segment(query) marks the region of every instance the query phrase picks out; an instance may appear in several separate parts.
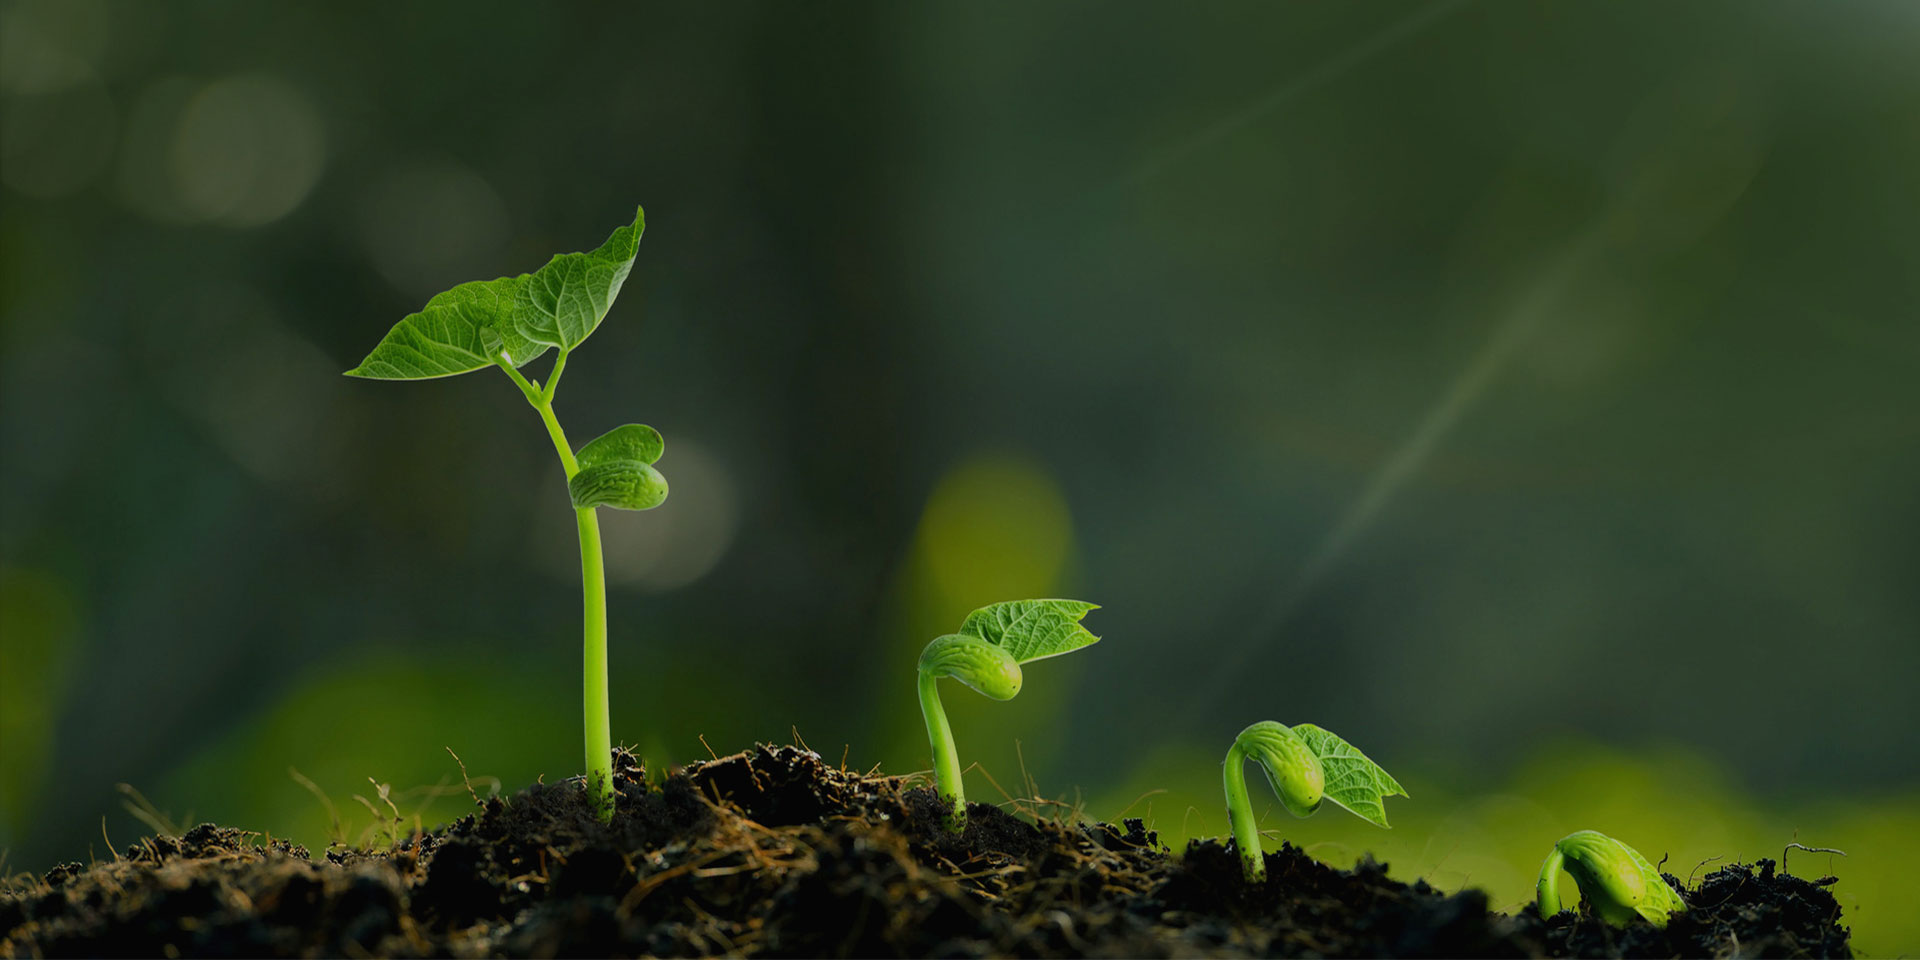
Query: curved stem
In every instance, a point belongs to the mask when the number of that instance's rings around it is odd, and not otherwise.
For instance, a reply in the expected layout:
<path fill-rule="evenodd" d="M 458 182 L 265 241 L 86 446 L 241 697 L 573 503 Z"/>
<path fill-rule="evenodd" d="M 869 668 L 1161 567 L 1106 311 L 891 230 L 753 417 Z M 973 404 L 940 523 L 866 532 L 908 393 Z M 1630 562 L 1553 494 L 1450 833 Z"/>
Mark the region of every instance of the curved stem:
<path fill-rule="evenodd" d="M 1223 768 L 1223 783 L 1234 840 L 1242 859 L 1245 878 L 1250 882 L 1259 882 L 1265 877 L 1264 860 L 1258 825 L 1253 814 L 1244 776 L 1245 752 L 1237 740 L 1227 753 Z"/>
<path fill-rule="evenodd" d="M 966 804 L 960 766 L 951 730 L 938 693 L 938 678 L 924 670 L 919 672 L 918 690 L 920 703 L 934 757 L 934 771 L 937 795 L 951 804 L 947 825 L 949 830 L 956 833 L 964 830 L 966 821 Z"/>
<path fill-rule="evenodd" d="M 1549 918 L 1560 912 L 1562 903 L 1557 888 L 1564 861 L 1564 854 L 1557 843 L 1544 862 L 1536 885 L 1536 904 L 1539 915 L 1544 919 Z"/>

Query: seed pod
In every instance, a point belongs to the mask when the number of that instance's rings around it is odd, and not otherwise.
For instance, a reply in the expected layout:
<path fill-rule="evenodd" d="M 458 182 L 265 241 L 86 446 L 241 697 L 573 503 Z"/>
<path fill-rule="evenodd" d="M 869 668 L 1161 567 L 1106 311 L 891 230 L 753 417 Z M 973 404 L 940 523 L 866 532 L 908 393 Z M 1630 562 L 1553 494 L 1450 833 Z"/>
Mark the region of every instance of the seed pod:
<path fill-rule="evenodd" d="M 652 467 L 639 461 L 622 459 L 604 462 L 580 470 L 569 482 L 569 491 L 573 505 L 577 508 L 605 506 L 626 510 L 647 510 L 659 505 L 667 498 L 668 486 L 664 477 Z"/>
<path fill-rule="evenodd" d="M 658 462 L 664 451 L 664 440 L 657 430 L 645 424 L 627 424 L 606 433 L 583 446 L 578 452 L 577 459 L 582 469 L 602 463 L 617 460 L 635 460 L 648 465 Z"/>
<path fill-rule="evenodd" d="M 932 677 L 950 677 L 995 700 L 1010 700 L 1019 693 L 1023 683 L 1023 674 L 1018 662 L 1004 649 L 977 637 L 954 634 L 937 638 L 924 649 L 919 661 L 919 672 Z"/>
<path fill-rule="evenodd" d="M 1630 846 L 1596 831 L 1584 830 L 1569 835 L 1556 844 L 1556 853 L 1562 857 L 1565 870 L 1574 877 L 1582 894 L 1597 915 L 1610 924 L 1624 925 L 1636 917 L 1643 917 L 1658 927 L 1665 927 L 1670 913 L 1686 911 L 1684 901 L 1645 858 Z M 1551 857 L 1543 874 L 1549 873 L 1553 865 Z"/>
<path fill-rule="evenodd" d="M 1236 740 L 1250 757 L 1259 762 L 1275 792 L 1289 811 L 1297 817 L 1307 817 L 1316 811 L 1324 796 L 1324 768 L 1305 742 L 1285 726 L 1273 721 L 1262 721 L 1244 729 Z"/>

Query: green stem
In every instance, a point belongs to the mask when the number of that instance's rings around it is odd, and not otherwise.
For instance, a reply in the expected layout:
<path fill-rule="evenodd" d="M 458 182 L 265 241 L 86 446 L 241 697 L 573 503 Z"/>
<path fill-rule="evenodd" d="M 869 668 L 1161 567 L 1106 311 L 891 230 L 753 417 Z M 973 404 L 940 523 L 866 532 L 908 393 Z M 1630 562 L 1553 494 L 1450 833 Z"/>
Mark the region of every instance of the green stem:
<path fill-rule="evenodd" d="M 500 356 L 496 357 L 494 362 L 507 374 L 520 389 L 530 404 L 538 407 L 542 402 L 543 396 L 537 386 L 529 382 L 512 364 L 507 354 L 503 352 Z M 546 400 L 550 401 L 550 396 Z"/>
<path fill-rule="evenodd" d="M 919 672 L 918 690 L 920 703 L 934 755 L 934 771 L 937 794 L 951 805 L 947 826 L 953 832 L 963 832 L 966 822 L 966 805 L 960 765 L 953 736 L 938 693 L 938 677 L 923 670 Z"/>
<path fill-rule="evenodd" d="M 578 471 L 577 461 L 571 449 L 564 432 L 557 419 L 549 402 L 543 399 L 532 404 L 541 417 L 563 466 L 569 481 Z"/>
<path fill-rule="evenodd" d="M 598 815 L 603 822 L 611 820 L 614 806 L 614 792 L 612 778 L 608 676 L 606 593 L 601 543 L 595 507 L 576 509 L 581 555 L 584 633 L 583 652 L 583 695 L 587 786 Z"/>
<path fill-rule="evenodd" d="M 614 807 L 607 663 L 607 613 L 603 555 L 596 508 L 576 508 L 583 587 L 583 710 L 587 789 L 597 814 L 603 822 L 611 819 Z M 577 460 L 550 404 L 568 354 L 561 350 L 544 391 L 525 379 L 504 355 L 496 362 L 515 382 L 542 419 L 569 481 L 579 471 Z"/>
<path fill-rule="evenodd" d="M 1264 861 L 1259 830 L 1252 809 L 1244 775 L 1245 751 L 1237 740 L 1227 753 L 1223 768 L 1223 781 L 1230 822 L 1236 845 L 1242 858 L 1245 878 L 1250 882 L 1260 882 L 1264 877 Z"/>
<path fill-rule="evenodd" d="M 1549 854 L 1544 862 L 1537 882 L 1536 893 L 1536 902 L 1538 913 L 1543 919 L 1552 917 L 1561 911 L 1561 902 L 1557 889 L 1564 862 L 1564 853 L 1557 844 Z"/>
<path fill-rule="evenodd" d="M 558 352 L 555 362 L 550 372 L 549 379 L 541 395 L 547 403 L 551 402 L 565 368 L 569 353 L 566 349 L 562 348 Z"/>

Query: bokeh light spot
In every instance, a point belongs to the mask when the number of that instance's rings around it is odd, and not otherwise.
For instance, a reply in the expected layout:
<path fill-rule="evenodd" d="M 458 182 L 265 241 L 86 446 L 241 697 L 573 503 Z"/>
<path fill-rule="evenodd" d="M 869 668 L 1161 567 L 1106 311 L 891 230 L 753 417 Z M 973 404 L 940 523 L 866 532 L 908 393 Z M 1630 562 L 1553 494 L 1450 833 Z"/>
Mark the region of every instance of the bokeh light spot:
<path fill-rule="evenodd" d="M 183 207 L 196 218 L 241 228 L 265 225 L 286 216 L 307 197 L 325 165 L 323 126 L 306 97 L 283 82 L 267 76 L 238 76 L 215 82 L 197 93 L 181 113 L 170 156 L 174 182 Z"/>
<path fill-rule="evenodd" d="M 95 77 L 95 67 L 106 47 L 111 32 L 108 11 L 97 0 L 42 0 L 13 3 L 0 7 L 0 90 L 8 94 L 50 94 L 85 82 Z"/>
<path fill-rule="evenodd" d="M 505 245 L 510 226 L 506 208 L 492 186 L 475 172 L 456 164 L 421 164 L 388 172 L 367 188 L 359 204 L 358 219 L 362 236 L 377 270 L 398 288 L 424 300 L 435 292 L 486 273 L 488 259 Z"/>
<path fill-rule="evenodd" d="M 658 508 L 645 511 L 599 510 L 605 571 L 610 584 L 661 593 L 690 585 L 710 573 L 724 557 L 735 536 L 739 512 L 737 488 L 725 466 L 698 443 L 668 435 L 666 456 L 656 465 L 668 479 L 670 494 Z M 558 579 L 578 582 L 580 561 L 574 524 L 545 510 L 536 510 L 533 515 L 540 556 L 548 573 Z M 565 489 L 557 489 L 540 502 L 566 502 Z"/>
<path fill-rule="evenodd" d="M 1023 458 L 988 454 L 974 457 L 958 466 L 939 482 L 929 499 L 920 527 L 919 547 L 940 606 L 970 609 L 984 604 L 1054 590 L 1072 546 L 1071 520 L 1066 502 L 1054 478 L 1041 466 Z"/>

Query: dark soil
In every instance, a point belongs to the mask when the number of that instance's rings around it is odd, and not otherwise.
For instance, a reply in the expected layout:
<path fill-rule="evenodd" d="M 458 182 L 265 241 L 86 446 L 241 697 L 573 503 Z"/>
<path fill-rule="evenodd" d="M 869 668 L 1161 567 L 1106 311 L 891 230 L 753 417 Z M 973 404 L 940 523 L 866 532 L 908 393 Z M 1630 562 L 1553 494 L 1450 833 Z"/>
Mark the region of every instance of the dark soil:
<path fill-rule="evenodd" d="M 654 791 L 624 753 L 616 771 L 619 811 L 610 825 L 592 818 L 578 779 L 483 802 L 478 813 L 385 850 L 334 850 L 316 861 L 302 848 L 211 825 L 138 843 L 112 862 L 66 865 L 0 893 L 0 954 L 12 956 L 593 956 L 606 955 L 933 956 L 1848 956 L 1847 933 L 1825 885 L 1775 873 L 1772 862 L 1722 869 L 1685 894 L 1692 910 L 1661 931 L 1644 924 L 1618 930 L 1569 911 L 1549 920 L 1491 913 L 1480 890 L 1450 894 L 1387 879 L 1385 867 L 1367 860 L 1352 872 L 1327 867 L 1288 845 L 1267 856 L 1268 879 L 1258 887 L 1244 884 L 1233 848 L 1207 840 L 1174 857 L 1137 819 L 1114 825 L 1026 819 L 975 803 L 964 835 L 945 833 L 935 796 L 911 780 L 847 773 L 802 749 L 765 747 L 678 770 Z"/>

